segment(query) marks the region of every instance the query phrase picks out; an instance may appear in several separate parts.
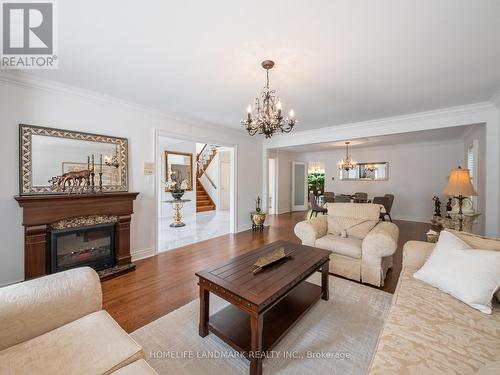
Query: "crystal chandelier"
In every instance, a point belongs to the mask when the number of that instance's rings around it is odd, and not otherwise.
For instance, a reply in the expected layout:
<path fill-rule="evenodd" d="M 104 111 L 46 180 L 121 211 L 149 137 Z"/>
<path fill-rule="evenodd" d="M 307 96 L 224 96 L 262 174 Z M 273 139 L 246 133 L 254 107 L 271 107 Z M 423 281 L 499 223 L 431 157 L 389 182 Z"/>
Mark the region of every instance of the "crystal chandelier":
<path fill-rule="evenodd" d="M 120 165 L 118 153 L 118 149 L 117 145 L 115 145 L 115 149 L 112 155 L 105 155 L 104 157 L 104 161 L 106 166 L 112 166 L 116 168 L 118 168 Z"/>
<path fill-rule="evenodd" d="M 356 162 L 352 160 L 352 159 L 349 155 L 349 149 L 348 149 L 350 142 L 345 142 L 346 146 L 346 157 L 345 159 L 341 159 L 338 163 L 338 169 L 348 171 L 355 168 L 356 166 Z"/>
<path fill-rule="evenodd" d="M 366 170 L 370 172 L 373 172 L 379 168 L 374 164 L 367 164 L 365 167 Z"/>
<path fill-rule="evenodd" d="M 251 136 L 257 134 L 264 134 L 266 138 L 270 138 L 277 131 L 284 133 L 290 132 L 297 121 L 294 117 L 294 110 L 289 111 L 289 117 L 283 117 L 282 112 L 282 105 L 280 100 L 276 94 L 276 90 L 269 89 L 269 70 L 274 67 L 274 62 L 270 60 L 262 61 L 262 66 L 266 71 L 267 81 L 266 85 L 261 93 L 261 98 L 256 97 L 254 106 L 255 115 L 252 119 L 252 107 L 250 104 L 247 109 L 247 120 L 241 120 L 242 125 L 246 127 L 246 129 Z"/>

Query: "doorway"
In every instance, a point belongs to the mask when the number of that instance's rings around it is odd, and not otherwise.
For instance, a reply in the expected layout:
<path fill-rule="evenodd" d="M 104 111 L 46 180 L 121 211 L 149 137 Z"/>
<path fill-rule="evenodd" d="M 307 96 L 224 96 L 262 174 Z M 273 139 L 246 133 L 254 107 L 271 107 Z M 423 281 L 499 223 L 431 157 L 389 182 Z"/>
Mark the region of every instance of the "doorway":
<path fill-rule="evenodd" d="M 308 210 L 307 187 L 307 164 L 303 162 L 292 162 L 292 211 L 304 211 Z"/>
<path fill-rule="evenodd" d="M 277 214 L 276 183 L 276 158 L 269 158 L 268 161 L 268 208 L 269 214 Z"/>
<path fill-rule="evenodd" d="M 155 253 L 166 251 L 226 234 L 235 232 L 236 224 L 235 199 L 236 195 L 235 172 L 236 147 L 225 145 L 220 145 L 212 142 L 206 143 L 197 139 L 178 138 L 162 131 L 157 131 L 155 145 L 155 173 L 156 225 L 156 246 Z M 174 202 L 174 198 L 165 183 L 173 171 L 171 165 L 176 159 L 171 156 L 169 160 L 165 155 L 183 154 L 187 160 L 192 159 L 190 167 L 183 166 L 182 177 L 191 176 L 188 186 L 181 199 L 186 200 L 181 204 Z M 177 204 L 181 207 L 180 210 L 181 218 L 176 217 L 175 209 Z M 175 168 L 179 169 L 176 163 Z"/>

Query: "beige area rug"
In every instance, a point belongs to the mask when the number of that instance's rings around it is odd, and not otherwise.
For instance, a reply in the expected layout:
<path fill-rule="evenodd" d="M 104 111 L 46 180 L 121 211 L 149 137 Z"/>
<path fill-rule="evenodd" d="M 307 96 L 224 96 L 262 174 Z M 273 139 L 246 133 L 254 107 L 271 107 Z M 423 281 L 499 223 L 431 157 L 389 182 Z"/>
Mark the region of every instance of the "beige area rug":
<path fill-rule="evenodd" d="M 292 329 L 277 345 L 263 362 L 263 371 L 265 375 L 280 374 L 366 374 L 381 329 L 391 303 L 392 295 L 388 293 L 350 281 L 330 276 L 330 301 L 320 300 Z M 160 374 L 209 374 L 213 375 L 234 374 L 248 375 L 249 371 L 248 362 L 212 333 L 202 339 L 198 334 L 199 310 L 199 300 L 196 300 L 133 332 L 132 336 L 144 349 L 148 363 Z M 210 299 L 210 308 L 211 314 L 223 307 L 228 303 L 211 294 Z M 319 273 L 312 276 L 309 281 L 320 284 L 320 277 Z"/>

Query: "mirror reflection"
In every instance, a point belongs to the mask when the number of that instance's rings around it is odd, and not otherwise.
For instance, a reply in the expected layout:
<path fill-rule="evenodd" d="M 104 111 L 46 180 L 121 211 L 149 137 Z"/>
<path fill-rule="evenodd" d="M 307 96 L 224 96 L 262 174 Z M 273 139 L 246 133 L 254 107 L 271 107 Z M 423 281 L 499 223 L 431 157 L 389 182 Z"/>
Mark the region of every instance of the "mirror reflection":
<path fill-rule="evenodd" d="M 192 164 L 193 154 L 191 153 L 181 153 L 173 151 L 165 151 L 165 156 L 166 176 L 172 176 L 172 174 L 175 174 L 175 179 L 179 181 L 187 180 L 188 189 L 185 190 L 189 191 L 193 191 L 193 168 Z M 170 191 L 167 186 L 164 191 Z"/>
<path fill-rule="evenodd" d="M 113 144 L 72 139 L 33 135 L 32 138 L 32 184 L 35 186 L 51 186 L 50 180 L 55 176 L 59 176 L 69 172 L 77 172 L 89 169 L 88 156 L 93 154 L 96 173 L 100 171 L 101 163 L 100 155 L 103 155 L 102 166 L 102 176 L 103 186 L 119 186 L 121 183 L 121 168 L 117 165 L 112 165 L 114 153 L 119 154 L 119 146 Z"/>
<path fill-rule="evenodd" d="M 349 170 L 340 170 L 340 179 L 349 181 L 350 180 L 354 180 L 358 181 L 362 180 L 367 181 L 388 180 L 388 162 L 374 162 L 370 163 L 357 163 L 353 169 Z"/>

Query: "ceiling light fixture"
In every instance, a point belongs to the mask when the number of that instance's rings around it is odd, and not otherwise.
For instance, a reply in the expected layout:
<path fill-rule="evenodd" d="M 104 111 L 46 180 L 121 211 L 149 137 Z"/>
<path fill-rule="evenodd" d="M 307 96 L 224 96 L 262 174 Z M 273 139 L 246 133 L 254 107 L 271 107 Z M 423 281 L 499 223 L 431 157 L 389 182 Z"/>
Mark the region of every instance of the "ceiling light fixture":
<path fill-rule="evenodd" d="M 276 90 L 269 89 L 269 70 L 273 68 L 274 62 L 270 60 L 264 60 L 261 64 L 266 71 L 267 78 L 266 85 L 261 93 L 261 97 L 255 99 L 254 109 L 250 104 L 247 109 L 247 120 L 240 120 L 250 135 L 260 134 L 264 134 L 266 138 L 270 138 L 275 132 L 280 131 L 283 133 L 289 133 L 297 121 L 294 117 L 294 112 L 292 108 L 289 113 L 289 117 L 283 117 L 282 112 L 282 104 L 279 98 L 276 94 Z M 252 119 L 252 110 L 255 110 L 255 115 Z"/>
<path fill-rule="evenodd" d="M 339 161 L 337 165 L 339 170 L 343 170 L 348 171 L 355 168 L 356 166 L 356 162 L 352 160 L 352 159 L 349 155 L 349 146 L 350 142 L 345 142 L 346 146 L 346 158 Z"/>

